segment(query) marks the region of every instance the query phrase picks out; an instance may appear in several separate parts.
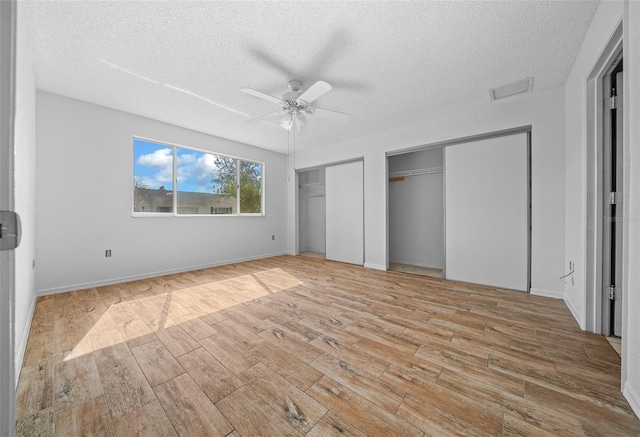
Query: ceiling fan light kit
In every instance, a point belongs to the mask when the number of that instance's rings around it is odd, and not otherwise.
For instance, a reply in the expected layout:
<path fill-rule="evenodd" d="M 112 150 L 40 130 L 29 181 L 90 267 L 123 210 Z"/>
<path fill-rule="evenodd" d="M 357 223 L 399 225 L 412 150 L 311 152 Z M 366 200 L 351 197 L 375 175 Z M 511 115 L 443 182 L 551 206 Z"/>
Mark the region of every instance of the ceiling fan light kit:
<path fill-rule="evenodd" d="M 307 120 L 303 112 L 297 111 L 293 111 L 290 113 L 288 112 L 283 115 L 280 121 L 280 126 L 289 131 L 295 126 L 297 132 L 306 127 Z"/>

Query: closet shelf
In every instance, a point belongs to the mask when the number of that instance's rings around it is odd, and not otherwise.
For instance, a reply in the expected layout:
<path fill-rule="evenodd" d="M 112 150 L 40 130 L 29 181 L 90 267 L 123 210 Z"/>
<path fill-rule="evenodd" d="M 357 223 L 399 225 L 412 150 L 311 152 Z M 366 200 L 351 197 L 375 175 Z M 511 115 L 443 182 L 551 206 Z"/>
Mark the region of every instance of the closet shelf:
<path fill-rule="evenodd" d="M 433 167 L 429 168 L 417 169 L 411 170 L 399 171 L 390 173 L 388 177 L 402 177 L 422 175 L 428 174 L 441 173 L 443 172 L 443 167 Z"/>
<path fill-rule="evenodd" d="M 325 183 L 323 182 L 303 184 L 299 185 L 300 193 L 300 197 L 304 198 L 321 197 L 325 197 Z"/>

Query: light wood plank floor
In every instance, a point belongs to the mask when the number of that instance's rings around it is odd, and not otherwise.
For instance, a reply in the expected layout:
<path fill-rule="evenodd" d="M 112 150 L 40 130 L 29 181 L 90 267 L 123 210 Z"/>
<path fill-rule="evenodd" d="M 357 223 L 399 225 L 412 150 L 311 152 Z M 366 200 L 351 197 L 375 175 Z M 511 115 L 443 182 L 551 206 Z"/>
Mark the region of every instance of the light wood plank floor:
<path fill-rule="evenodd" d="M 640 435 L 640 423 L 620 393 L 620 358 L 602 336 L 581 332 L 562 301 L 396 272 L 384 272 L 304 257 L 285 256 L 38 298 L 18 388 L 17 427 L 19 436 L 57 435 L 143 436 L 377 436 L 470 435 L 613 436 Z"/>

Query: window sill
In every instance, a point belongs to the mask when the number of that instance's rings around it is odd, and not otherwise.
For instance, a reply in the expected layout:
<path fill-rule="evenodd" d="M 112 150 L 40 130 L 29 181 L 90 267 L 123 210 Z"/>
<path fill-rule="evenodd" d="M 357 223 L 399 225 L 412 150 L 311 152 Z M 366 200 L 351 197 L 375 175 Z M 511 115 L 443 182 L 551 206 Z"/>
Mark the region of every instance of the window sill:
<path fill-rule="evenodd" d="M 264 213 L 254 213 L 232 214 L 185 214 L 163 213 L 149 213 L 135 212 L 130 215 L 134 218 L 160 218 L 183 217 L 263 217 L 267 215 Z"/>

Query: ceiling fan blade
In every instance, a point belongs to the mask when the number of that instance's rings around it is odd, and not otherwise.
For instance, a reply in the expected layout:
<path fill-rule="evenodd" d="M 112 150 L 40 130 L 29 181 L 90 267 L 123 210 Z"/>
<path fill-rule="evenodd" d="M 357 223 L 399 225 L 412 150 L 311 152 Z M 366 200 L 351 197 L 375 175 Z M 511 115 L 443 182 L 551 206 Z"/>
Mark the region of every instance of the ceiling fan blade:
<path fill-rule="evenodd" d="M 245 88 L 241 89 L 242 92 L 262 99 L 279 105 L 280 106 L 281 106 L 285 103 L 280 99 L 272 96 L 259 91 L 248 88 Z"/>
<path fill-rule="evenodd" d="M 297 102 L 303 101 L 307 103 L 311 103 L 312 102 L 332 89 L 332 86 L 326 82 L 322 81 L 317 81 L 301 95 L 298 97 Z"/>
<path fill-rule="evenodd" d="M 258 116 L 245 121 L 246 123 L 253 124 L 263 121 L 270 118 L 271 117 L 276 116 L 281 114 L 282 113 L 278 111 L 274 111 L 269 113 Z"/>
<path fill-rule="evenodd" d="M 313 109 L 313 113 L 319 116 L 336 121 L 345 122 L 350 120 L 351 116 L 350 114 L 315 107 Z"/>

